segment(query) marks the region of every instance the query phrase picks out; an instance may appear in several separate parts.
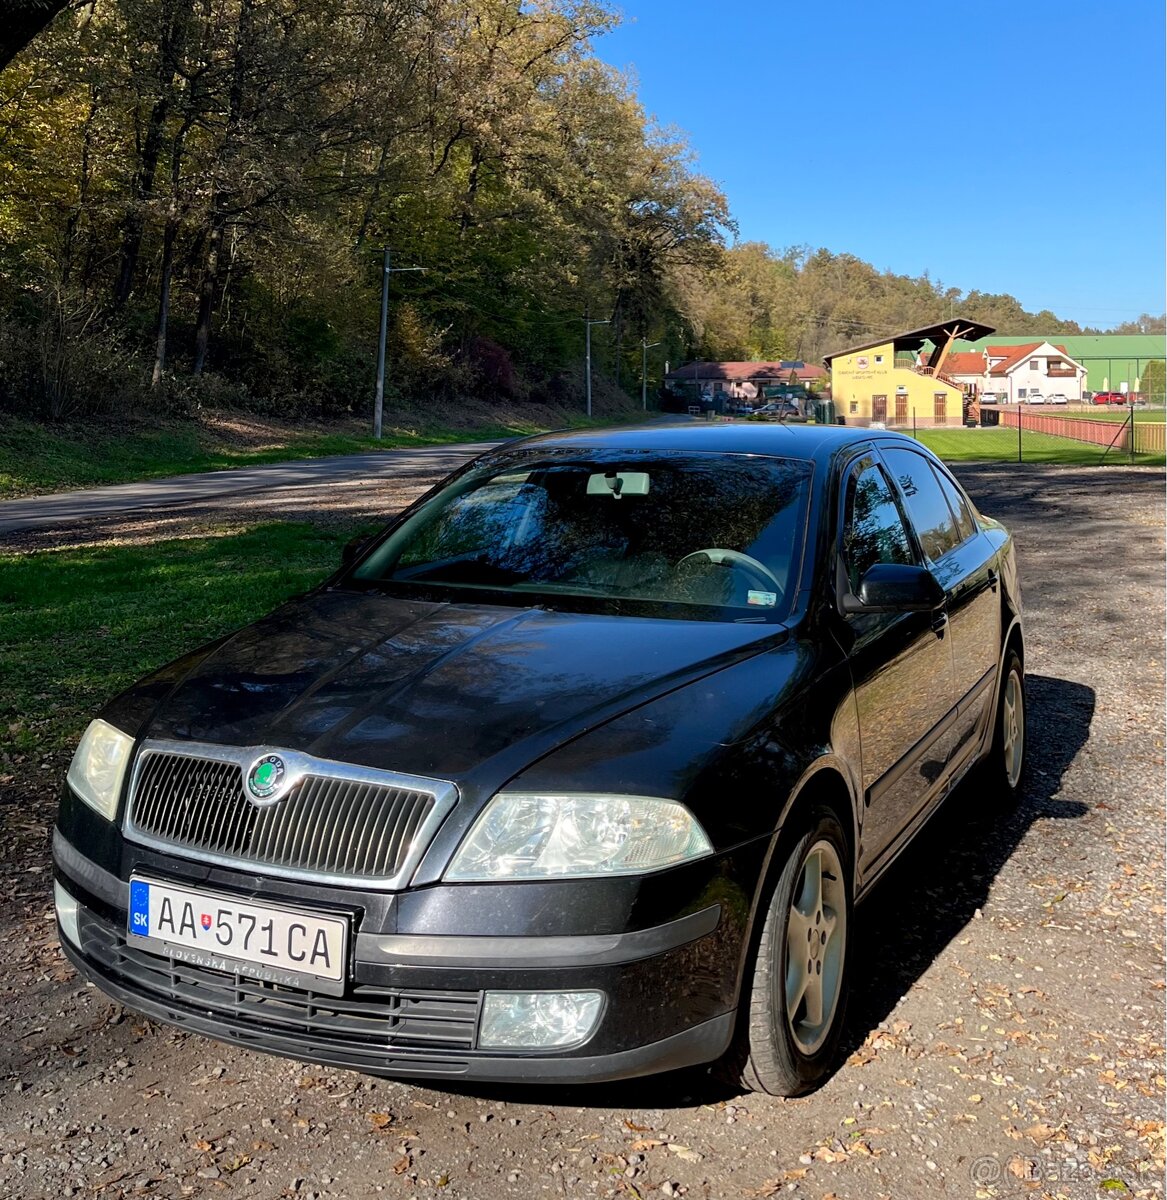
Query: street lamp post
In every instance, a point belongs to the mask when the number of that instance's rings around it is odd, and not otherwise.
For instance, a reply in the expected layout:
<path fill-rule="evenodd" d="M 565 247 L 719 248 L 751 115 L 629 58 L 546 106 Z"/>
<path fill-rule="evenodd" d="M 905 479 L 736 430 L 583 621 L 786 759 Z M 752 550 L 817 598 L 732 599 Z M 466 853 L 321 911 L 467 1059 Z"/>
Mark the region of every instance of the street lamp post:
<path fill-rule="evenodd" d="M 590 319 L 590 306 L 585 312 L 584 319 L 586 332 L 585 365 L 586 389 L 586 412 L 588 417 L 592 417 L 592 391 L 591 368 L 591 329 L 593 325 L 605 325 L 610 323 L 608 319 Z"/>
<path fill-rule="evenodd" d="M 389 279 L 392 273 L 407 272 L 424 272 L 427 268 L 421 267 L 394 268 L 391 264 L 391 248 L 386 245 L 383 249 L 383 263 L 378 358 L 374 410 L 374 420 L 373 437 L 379 441 L 382 437 L 383 406 L 385 377 Z"/>
<path fill-rule="evenodd" d="M 646 338 L 642 337 L 642 409 L 647 412 L 647 350 L 664 344 L 660 342 L 648 344 Z"/>

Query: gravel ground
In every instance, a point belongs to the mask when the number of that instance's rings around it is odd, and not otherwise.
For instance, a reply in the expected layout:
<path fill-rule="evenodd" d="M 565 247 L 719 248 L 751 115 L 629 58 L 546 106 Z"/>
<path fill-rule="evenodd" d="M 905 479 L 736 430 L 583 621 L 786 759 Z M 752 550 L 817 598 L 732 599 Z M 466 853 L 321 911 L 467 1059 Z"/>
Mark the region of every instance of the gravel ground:
<path fill-rule="evenodd" d="M 47 826 L 57 779 L 30 783 L 26 802 L 1 808 L 2 938 L 12 952 L 0 969 L 0 1196 L 459 1197 L 474 1200 L 535 1195 L 851 1198 L 1162 1195 L 1164 1075 L 1164 486 L 1161 472 L 1135 469 L 1066 469 L 1002 464 L 959 471 L 980 507 L 1010 524 L 1018 538 L 1027 609 L 1031 765 L 1025 799 L 1014 813 L 993 813 L 969 787 L 958 791 L 858 915 L 854 995 L 840 1069 L 819 1092 L 794 1102 L 728 1091 L 703 1071 L 589 1089 L 438 1088 L 375 1080 L 224 1047 L 124 1012 L 77 978 L 57 950 L 48 895 Z M 355 520 L 394 510 L 427 484 L 419 477 L 250 496 L 228 510 L 208 506 L 21 536 L 20 547 L 136 540 L 264 519 Z"/>

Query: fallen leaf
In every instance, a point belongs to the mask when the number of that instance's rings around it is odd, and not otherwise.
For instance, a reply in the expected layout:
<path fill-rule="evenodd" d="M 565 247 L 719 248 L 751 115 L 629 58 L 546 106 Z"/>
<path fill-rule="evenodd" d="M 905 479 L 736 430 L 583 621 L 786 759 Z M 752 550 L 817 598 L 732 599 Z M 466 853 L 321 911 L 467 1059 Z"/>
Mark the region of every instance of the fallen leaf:
<path fill-rule="evenodd" d="M 406 1155 L 401 1157 L 394 1163 L 393 1168 L 394 1173 L 400 1175 L 409 1169 L 410 1163 L 410 1158 Z"/>
<path fill-rule="evenodd" d="M 623 1123 L 624 1127 L 630 1131 L 639 1133 L 648 1132 L 650 1131 L 651 1127 L 637 1124 L 626 1118 Z"/>
<path fill-rule="evenodd" d="M 826 1146 L 820 1146 L 812 1154 L 813 1159 L 831 1164 L 836 1164 L 846 1162 L 849 1156 L 847 1151 L 832 1149 Z"/>
<path fill-rule="evenodd" d="M 392 1115 L 387 1112 L 371 1112 L 366 1115 L 375 1129 L 383 1129 L 390 1125 L 393 1119 Z"/>

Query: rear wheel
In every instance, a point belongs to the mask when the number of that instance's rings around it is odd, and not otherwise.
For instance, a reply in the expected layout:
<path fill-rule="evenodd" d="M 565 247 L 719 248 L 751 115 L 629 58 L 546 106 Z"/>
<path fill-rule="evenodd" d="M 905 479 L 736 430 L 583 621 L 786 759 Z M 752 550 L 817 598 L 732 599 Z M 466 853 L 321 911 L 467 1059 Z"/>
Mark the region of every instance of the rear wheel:
<path fill-rule="evenodd" d="M 837 818 L 828 808 L 813 810 L 798 838 L 791 844 L 770 899 L 751 977 L 746 986 L 735 1057 L 737 1081 L 748 1088 L 781 1096 L 795 1096 L 813 1089 L 826 1078 L 834 1064 L 845 1010 L 851 917 L 851 892 L 846 839 Z"/>
<path fill-rule="evenodd" d="M 993 794 L 1009 803 L 1015 802 L 1020 794 L 1025 763 L 1026 743 L 1026 703 L 1024 673 L 1020 658 L 1014 650 L 1008 650 L 1006 655 L 996 712 L 993 743 L 988 756 L 983 765 L 985 783 Z"/>

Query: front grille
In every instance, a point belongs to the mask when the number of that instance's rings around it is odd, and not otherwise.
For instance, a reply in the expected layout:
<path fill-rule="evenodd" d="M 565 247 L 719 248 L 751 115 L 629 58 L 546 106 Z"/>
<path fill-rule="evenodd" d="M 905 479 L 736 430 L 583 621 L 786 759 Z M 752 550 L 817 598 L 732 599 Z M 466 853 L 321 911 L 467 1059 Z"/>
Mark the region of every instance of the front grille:
<path fill-rule="evenodd" d="M 365 1053 L 375 1050 L 406 1053 L 463 1054 L 474 1049 L 481 997 L 477 991 L 403 990 L 354 983 L 342 999 L 192 965 L 130 945 L 121 931 L 82 909 L 80 933 L 83 952 L 108 975 L 142 996 L 226 1021 L 233 1026 L 263 1030 L 279 1036 L 302 1038 L 313 1046 Z M 449 1063 L 451 1069 L 464 1069 L 465 1063 Z"/>
<path fill-rule="evenodd" d="M 431 792 L 355 779 L 305 773 L 276 804 L 258 808 L 244 793 L 243 766 L 238 762 L 147 749 L 143 753 L 130 804 L 130 830 L 175 848 L 195 850 L 220 861 L 235 862 L 338 880 L 388 879 L 396 876 L 408 859 L 423 824 L 435 808 L 436 796 Z"/>

